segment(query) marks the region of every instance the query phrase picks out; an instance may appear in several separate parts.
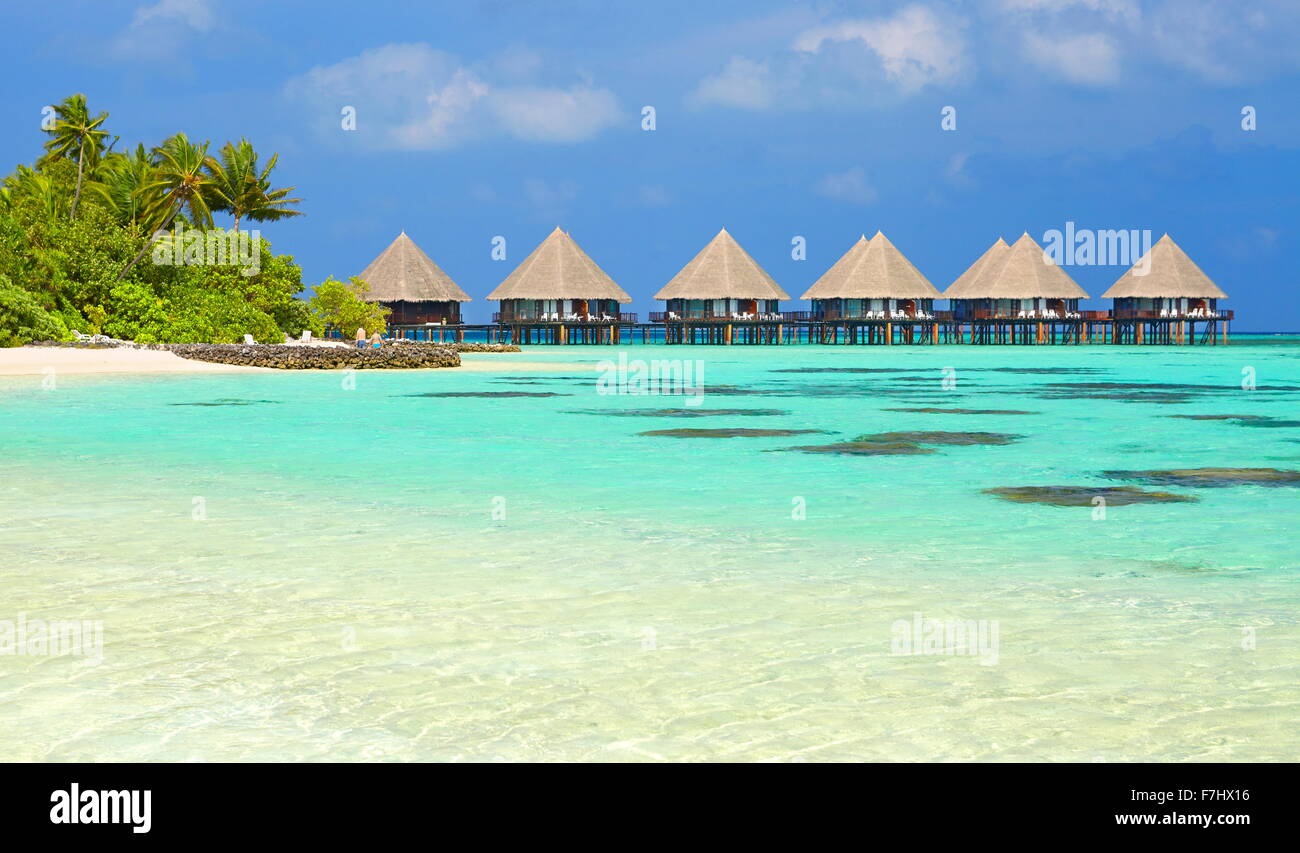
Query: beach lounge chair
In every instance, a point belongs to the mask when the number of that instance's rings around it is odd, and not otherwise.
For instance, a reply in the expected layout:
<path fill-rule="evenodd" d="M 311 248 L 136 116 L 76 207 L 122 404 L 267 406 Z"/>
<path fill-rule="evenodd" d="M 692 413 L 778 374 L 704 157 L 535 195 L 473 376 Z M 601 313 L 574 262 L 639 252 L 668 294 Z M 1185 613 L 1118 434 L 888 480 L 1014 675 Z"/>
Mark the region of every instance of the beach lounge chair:
<path fill-rule="evenodd" d="M 255 345 L 256 342 L 251 334 L 243 334 L 243 340 L 244 344 L 249 345 Z"/>

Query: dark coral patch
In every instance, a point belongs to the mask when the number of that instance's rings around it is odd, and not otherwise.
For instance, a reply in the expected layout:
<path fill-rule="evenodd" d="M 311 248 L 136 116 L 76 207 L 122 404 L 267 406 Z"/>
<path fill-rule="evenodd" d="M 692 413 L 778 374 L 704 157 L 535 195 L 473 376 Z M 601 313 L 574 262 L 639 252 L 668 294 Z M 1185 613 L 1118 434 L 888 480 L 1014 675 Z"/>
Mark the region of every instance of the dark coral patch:
<path fill-rule="evenodd" d="M 798 368 L 789 368 L 775 369 L 770 372 L 777 373 L 815 374 L 824 373 L 867 374 L 881 374 L 931 372 L 931 369 L 919 368 L 875 368 L 853 367 L 802 367 Z"/>
<path fill-rule="evenodd" d="M 1023 437 L 1018 435 L 1001 433 L 934 431 L 896 431 L 859 436 L 854 440 L 823 445 L 801 446 L 787 449 L 795 451 L 844 455 L 917 455 L 935 453 L 934 446 L 1007 445 Z"/>
<path fill-rule="evenodd" d="M 1234 421 L 1257 420 L 1269 420 L 1268 416 L 1254 415 L 1214 414 L 1175 414 L 1165 416 L 1171 418 L 1204 421 L 1230 420 Z"/>
<path fill-rule="evenodd" d="M 1148 491 L 1133 487 L 1044 486 L 1019 486 L 984 489 L 983 493 L 993 495 L 1012 502 L 1044 504 L 1058 506 L 1095 506 L 1099 497 L 1107 507 L 1143 503 L 1195 502 L 1198 498 L 1190 496 Z"/>
<path fill-rule="evenodd" d="M 1235 422 L 1241 426 L 1255 428 L 1295 428 L 1300 427 L 1300 420 L 1288 419 L 1262 418 L 1241 419 Z"/>
<path fill-rule="evenodd" d="M 217 407 L 228 406 L 243 406 L 263 404 L 277 404 L 282 401 L 229 398 L 222 398 L 212 401 L 200 402 L 172 403 L 168 405 L 179 406 Z"/>
<path fill-rule="evenodd" d="M 1167 417 L 1201 421 L 1229 421 L 1241 426 L 1259 428 L 1293 428 L 1300 427 L 1300 420 L 1288 419 L 1281 419 L 1270 416 L 1260 415 L 1208 414 L 1175 414 Z"/>
<path fill-rule="evenodd" d="M 1276 487 L 1300 487 L 1300 471 L 1271 468 L 1237 468 L 1208 467 L 1200 468 L 1161 470 L 1107 470 L 1102 475 L 1110 479 L 1131 480 L 1153 485 L 1169 485 L 1214 488 L 1241 485 L 1254 485 Z"/>
<path fill-rule="evenodd" d="M 942 414 L 989 415 L 1029 415 L 1038 414 L 1036 412 L 1021 410 L 979 409 L 950 408 L 926 407 L 902 408 L 885 408 L 884 411 Z"/>
<path fill-rule="evenodd" d="M 1024 437 L 1020 435 L 1004 433 L 959 431 L 896 431 L 860 436 L 857 441 L 909 441 L 924 445 L 938 445 L 959 446 L 982 445 L 994 446 L 1010 444 Z"/>
<path fill-rule="evenodd" d="M 681 417 L 686 418 L 724 416 L 773 416 L 788 415 L 789 411 L 777 409 L 720 409 L 680 408 L 678 409 L 599 409 L 573 410 L 566 413 L 624 417 Z"/>
<path fill-rule="evenodd" d="M 526 397 L 533 398 L 567 396 L 573 395 L 554 392 L 489 391 L 482 391 L 480 392 L 431 392 L 401 395 L 396 395 L 403 397 L 432 398 L 515 398 Z"/>
<path fill-rule="evenodd" d="M 1084 367 L 999 367 L 995 368 L 965 368 L 969 370 L 987 370 L 991 372 L 999 372 L 1017 374 L 1062 375 L 1092 375 L 1106 373 L 1108 368 Z"/>
<path fill-rule="evenodd" d="M 781 437 L 794 435 L 827 432 L 823 430 L 807 429 L 764 429 L 742 428 L 678 428 L 674 429 L 653 430 L 637 433 L 641 436 L 675 437 L 682 438 L 723 438 L 746 437 Z"/>

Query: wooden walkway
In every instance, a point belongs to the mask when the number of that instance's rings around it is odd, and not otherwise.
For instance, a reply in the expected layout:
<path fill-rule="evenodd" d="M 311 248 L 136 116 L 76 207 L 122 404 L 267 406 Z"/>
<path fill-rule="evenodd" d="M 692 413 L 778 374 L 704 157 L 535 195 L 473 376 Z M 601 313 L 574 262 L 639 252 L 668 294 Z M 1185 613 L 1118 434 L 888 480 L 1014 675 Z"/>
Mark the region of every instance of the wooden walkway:
<path fill-rule="evenodd" d="M 1134 344 L 1186 345 L 1228 344 L 1229 316 L 1217 318 L 1088 318 L 1027 320 L 1015 318 L 897 320 L 690 321 L 658 323 L 607 323 L 557 322 L 514 324 L 469 324 L 453 326 L 391 325 L 389 335 L 428 342 L 460 342 L 470 338 L 491 343 L 512 343 L 530 345 L 566 345 L 682 344 L 705 345 L 922 345 L 951 344 L 1028 345 Z"/>

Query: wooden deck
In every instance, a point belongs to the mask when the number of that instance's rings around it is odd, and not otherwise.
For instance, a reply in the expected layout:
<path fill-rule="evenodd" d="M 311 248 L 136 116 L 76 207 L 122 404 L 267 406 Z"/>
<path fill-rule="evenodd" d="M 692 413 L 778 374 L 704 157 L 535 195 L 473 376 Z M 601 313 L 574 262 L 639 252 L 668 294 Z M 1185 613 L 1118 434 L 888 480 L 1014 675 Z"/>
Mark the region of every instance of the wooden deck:
<path fill-rule="evenodd" d="M 414 340 L 434 342 L 465 341 L 467 335 L 486 342 L 549 345 L 693 344 L 698 345 L 924 345 L 947 344 L 1040 345 L 1127 344 L 1192 345 L 1227 344 L 1232 311 L 1219 311 L 1217 316 L 1156 317 L 1128 313 L 1113 317 L 1109 311 L 1083 311 L 1070 318 L 1028 318 L 990 315 L 958 320 L 949 312 L 936 312 L 925 318 L 811 318 L 807 312 L 783 312 L 780 319 L 695 318 L 659 320 L 646 323 L 625 320 L 636 315 L 621 315 L 619 320 L 518 321 L 453 325 L 389 325 L 390 334 Z"/>

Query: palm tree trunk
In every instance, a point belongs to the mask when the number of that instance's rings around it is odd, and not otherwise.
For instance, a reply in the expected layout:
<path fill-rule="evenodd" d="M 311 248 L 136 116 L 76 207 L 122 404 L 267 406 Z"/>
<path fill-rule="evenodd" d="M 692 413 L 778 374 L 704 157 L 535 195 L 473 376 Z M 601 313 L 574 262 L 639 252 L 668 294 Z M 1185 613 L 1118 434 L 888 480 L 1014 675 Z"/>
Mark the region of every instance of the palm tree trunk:
<path fill-rule="evenodd" d="M 78 161 L 78 174 L 76 188 L 70 211 L 70 220 L 75 220 L 75 215 L 82 189 L 85 138 L 83 137 L 80 143 Z"/>
<path fill-rule="evenodd" d="M 142 249 L 119 275 L 116 280 L 119 281 L 123 280 L 130 271 L 144 256 L 156 241 L 156 237 L 151 235 L 145 246 Z M 165 231 L 180 212 L 180 207 L 175 207 L 164 222 L 156 231 Z"/>
<path fill-rule="evenodd" d="M 240 215 L 237 210 L 234 214 L 234 232 L 238 233 L 240 220 Z"/>

